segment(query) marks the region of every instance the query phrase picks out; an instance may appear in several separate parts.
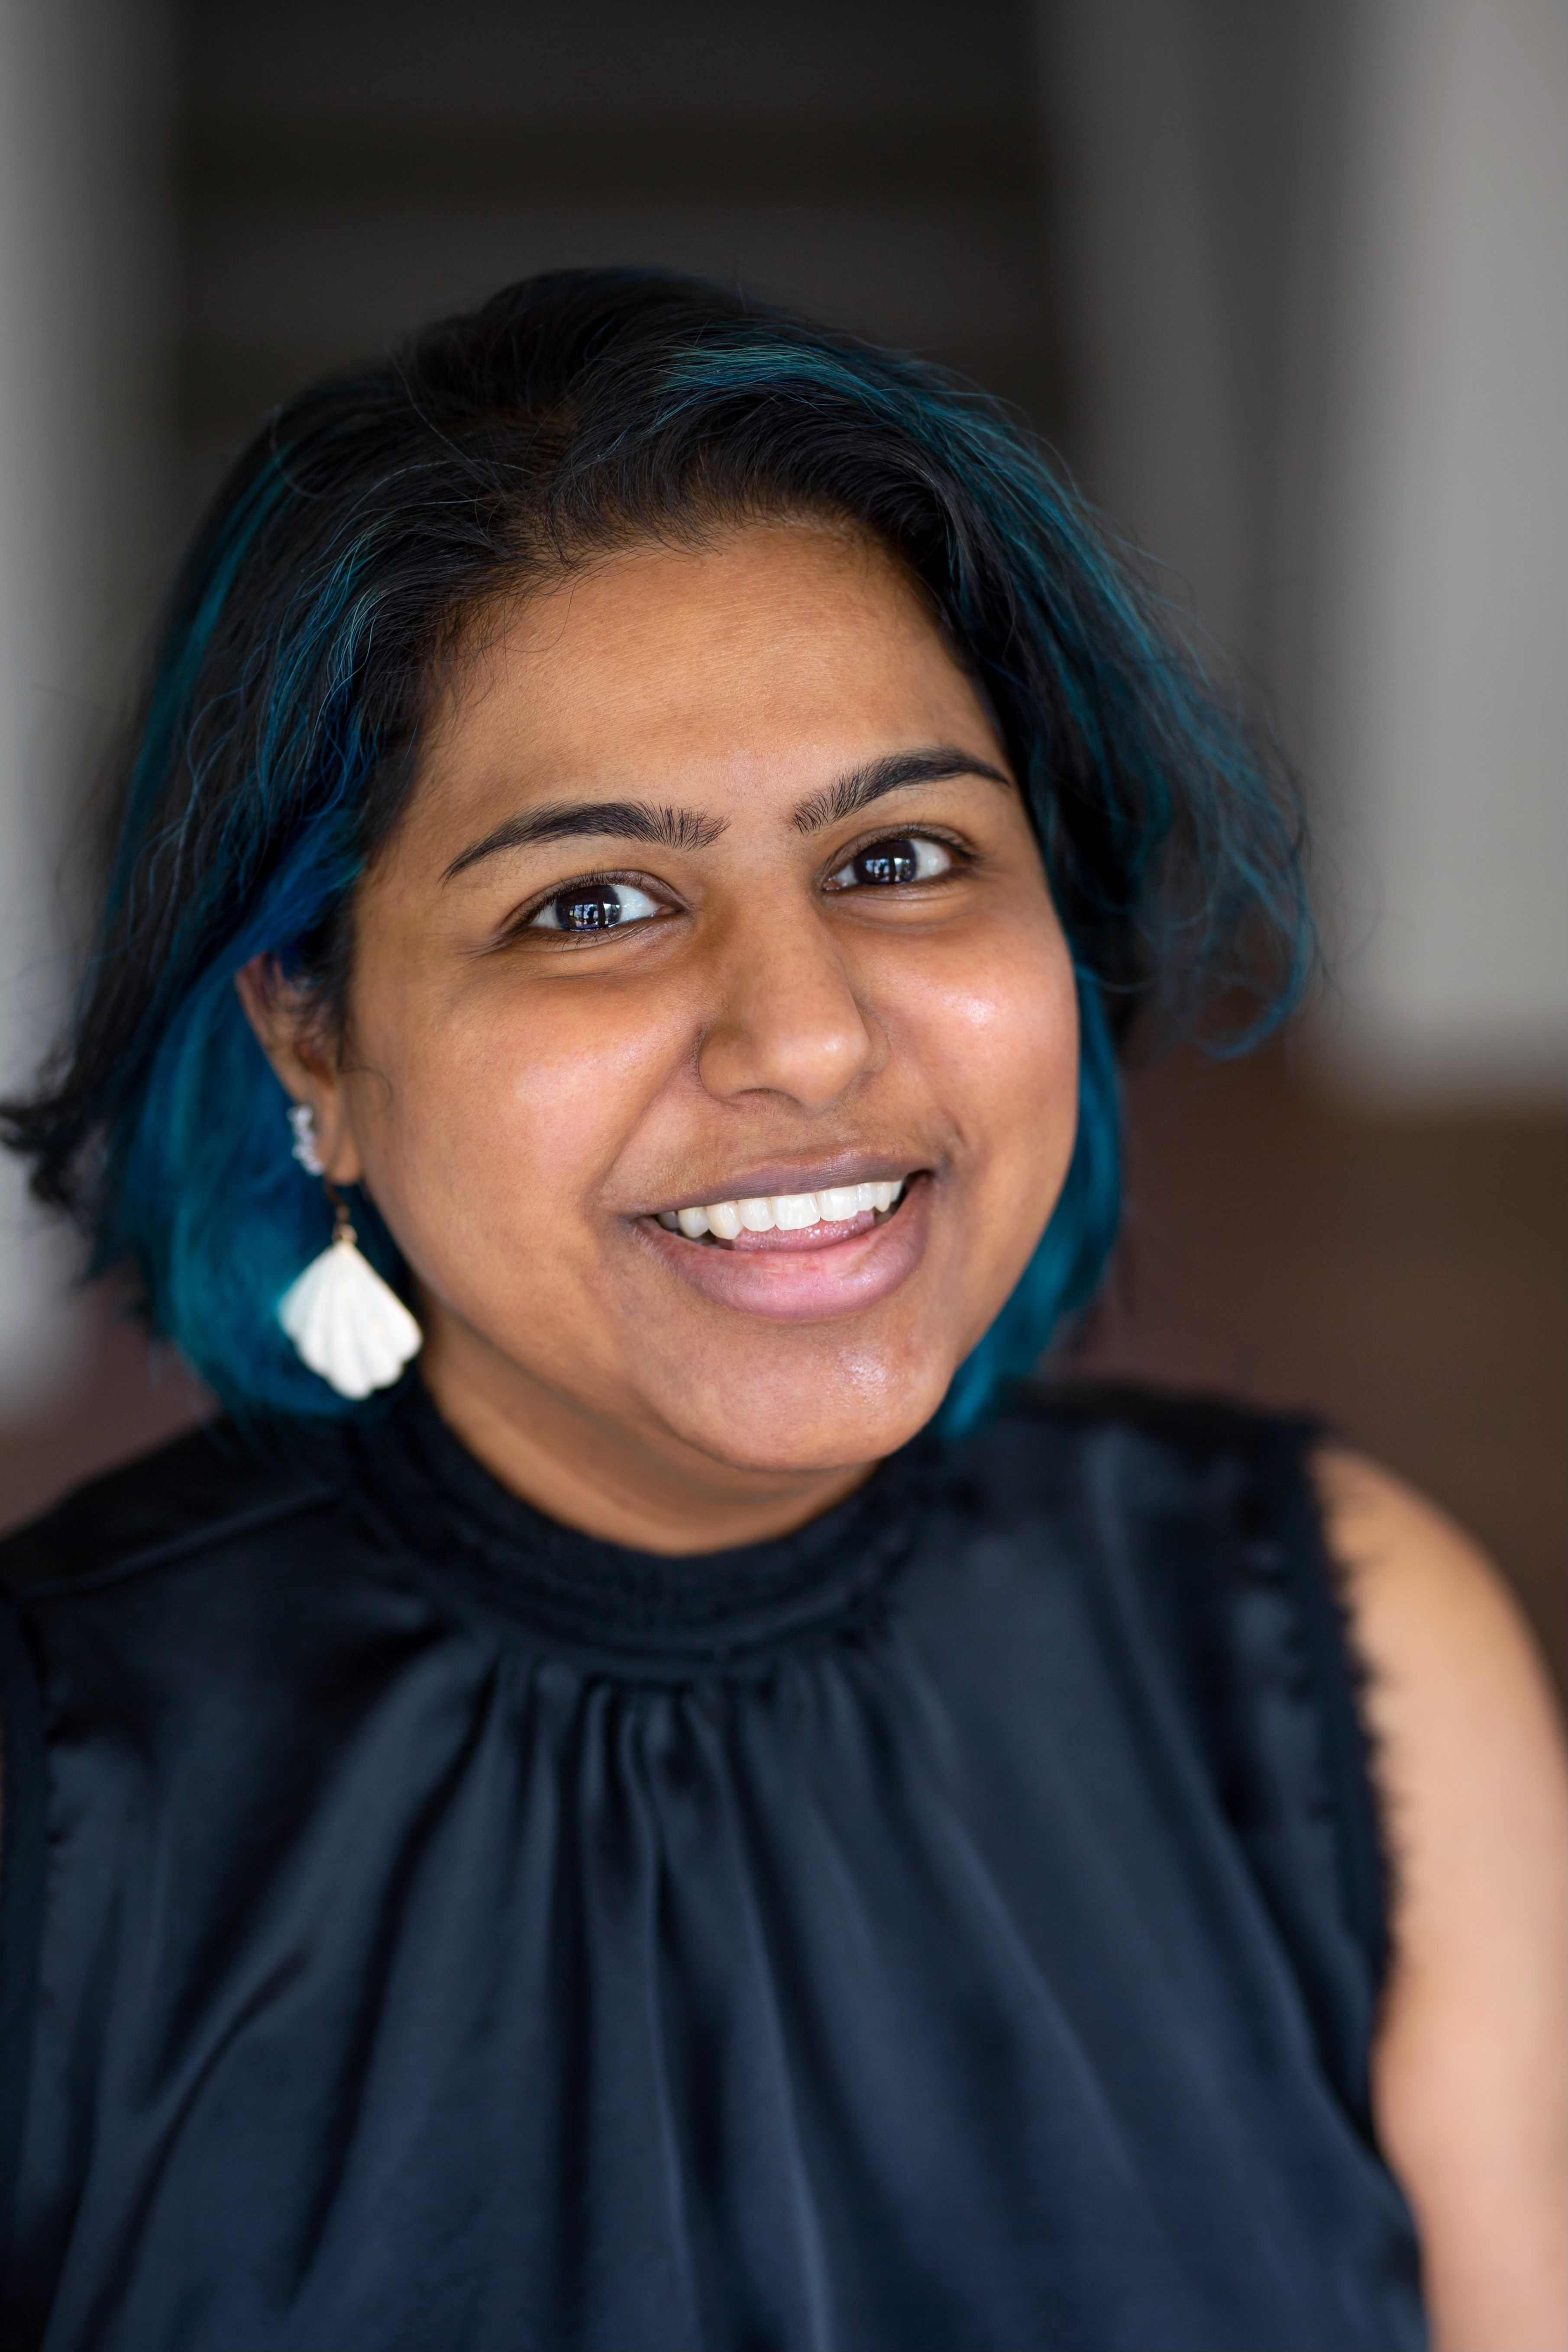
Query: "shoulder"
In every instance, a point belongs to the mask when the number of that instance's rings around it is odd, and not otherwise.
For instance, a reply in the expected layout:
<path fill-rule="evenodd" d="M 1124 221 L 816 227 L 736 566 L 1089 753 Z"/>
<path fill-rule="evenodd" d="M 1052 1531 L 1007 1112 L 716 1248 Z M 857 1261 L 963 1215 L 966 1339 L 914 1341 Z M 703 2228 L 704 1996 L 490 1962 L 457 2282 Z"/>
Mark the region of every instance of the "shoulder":
<path fill-rule="evenodd" d="M 1554 1712 L 1542 1663 L 1518 1608 L 1496 1567 L 1466 1531 L 1426 1498 L 1387 1470 L 1338 1444 L 1321 1444 L 1312 1465 L 1330 1550 L 1341 1569 L 1356 1636 L 1370 1672 L 1369 1700 L 1384 1738 L 1394 1740 L 1392 1766 L 1420 1760 L 1435 1769 L 1445 1760 L 1455 1782 L 1474 1786 L 1477 1775 L 1551 1762 L 1559 1748 Z"/>
<path fill-rule="evenodd" d="M 1043 1555 L 1055 1571 L 1070 1559 L 1099 1612 L 1186 1704 L 1199 1741 L 1226 1785 L 1240 1785 L 1284 1755 L 1268 1695 L 1289 1687 L 1292 1725 L 1310 1730 L 1325 1798 L 1347 1824 L 1344 1866 L 1352 1883 L 1346 1898 L 1375 1978 L 1382 1967 L 1382 1874 L 1353 1668 L 1339 1594 L 1327 1558 L 1312 1465 L 1321 1426 L 1310 1416 L 1254 1408 L 1222 1398 L 1148 1387 L 1037 1384 L 1015 1393 L 973 1458 L 990 1521 L 1022 1527 L 1032 1510 L 1057 1542 Z"/>
<path fill-rule="evenodd" d="M 1076 1538 L 1073 1548 L 1087 1572 L 1131 1577 L 1177 1654 L 1220 1637 L 1237 1590 L 1259 1579 L 1282 1582 L 1315 1619 L 1311 1647 L 1341 1641 L 1336 1602 L 1323 1568 L 1319 1504 L 1310 1472 L 1321 1425 L 1308 1416 L 1256 1409 L 1221 1397 L 1129 1384 L 1063 1383 L 1018 1385 L 994 1421 L 954 1450 L 993 1526 L 1020 1526 L 1037 1512 Z"/>
<path fill-rule="evenodd" d="M 1310 1416 L 1254 1408 L 1223 1397 L 1138 1385 L 1063 1382 L 1019 1383 L 994 1421 L 958 1448 L 960 1458 L 984 1490 L 992 1513 L 1005 1517 L 1038 1498 L 1076 1515 L 1100 1553 L 1108 1542 L 1119 1547 L 1130 1563 L 1142 1563 L 1182 1606 L 1196 1601 L 1192 1581 L 1218 1590 L 1238 1568 L 1286 1565 L 1314 1574 L 1320 1563 L 1319 1507 L 1309 1468 L 1321 1426 Z"/>
<path fill-rule="evenodd" d="M 1393 1861 L 1392 1964 L 1374 2067 L 1378 2129 L 1423 2224 L 1433 2311 L 1446 2341 L 1555 2342 L 1563 2257 L 1565 1842 L 1568 1811 L 1556 1711 L 1536 1649 L 1497 1570 L 1461 1528 L 1396 1477 L 1349 1452 L 1325 1447 L 1315 1464 L 1328 1542 L 1341 1567 L 1354 1638 L 1365 1667 L 1364 1696 Z"/>
<path fill-rule="evenodd" d="M 1397 1870 L 1402 1958 L 1408 1969 L 1453 1954 L 1464 1920 L 1448 1916 L 1460 1885 L 1495 1899 L 1535 1899 L 1549 1887 L 1563 1826 L 1562 1751 L 1555 1707 L 1535 1644 L 1500 1573 L 1474 1540 L 1436 1506 L 1386 1470 L 1336 1445 L 1323 1445 L 1313 1464 L 1329 1550 L 1339 1567 L 1354 1640 L 1365 1671 L 1365 1699 Z M 1425 1954 L 1421 1939 L 1441 1928 L 1442 1954 Z"/>
<path fill-rule="evenodd" d="M 1145 1387 L 1051 1384 L 1018 1392 L 994 1438 L 1015 1493 L 1027 1480 L 1055 1484 L 1055 1525 L 1067 1530 L 1099 1610 L 1182 1710 L 1217 1791 L 1293 1939 L 1310 1941 L 1310 1967 L 1334 1990 L 1321 2005 L 1339 2020 L 1339 2072 L 1363 2105 L 1367 2038 L 1387 1956 L 1386 1869 L 1354 1648 L 1349 1640 L 1341 1580 L 1329 1556 L 1314 1466 L 1323 1425 L 1308 1413 L 1261 1409 L 1225 1398 Z"/>
<path fill-rule="evenodd" d="M 226 1538 L 293 1518 L 330 1501 L 342 1483 L 342 1439 L 303 1424 L 275 1425 L 258 1433 L 243 1433 L 228 1421 L 210 1423 L 79 1487 L 43 1516 L 0 1540 L 0 1588 L 22 1599 L 41 1591 L 63 1591 L 103 1575 L 222 1542 Z"/>
<path fill-rule="evenodd" d="M 996 1469 L 1037 1464 L 1058 1472 L 1073 1465 L 1083 1470 L 1098 1461 L 1139 1461 L 1185 1481 L 1225 1473 L 1265 1475 L 1271 1466 L 1303 1463 L 1321 1431 L 1310 1416 L 1257 1408 L 1221 1396 L 1123 1382 L 1019 1382 L 1009 1392 L 1004 1409 L 973 1443 Z"/>
<path fill-rule="evenodd" d="M 1035 1381 L 1018 1382 L 1009 1391 L 999 1427 L 1049 1427 L 1079 1433 L 1115 1429 L 1189 1452 L 1202 1452 L 1253 1442 L 1267 1433 L 1317 1425 L 1302 1415 L 1274 1412 L 1209 1392 L 1170 1389 L 1131 1381 Z"/>

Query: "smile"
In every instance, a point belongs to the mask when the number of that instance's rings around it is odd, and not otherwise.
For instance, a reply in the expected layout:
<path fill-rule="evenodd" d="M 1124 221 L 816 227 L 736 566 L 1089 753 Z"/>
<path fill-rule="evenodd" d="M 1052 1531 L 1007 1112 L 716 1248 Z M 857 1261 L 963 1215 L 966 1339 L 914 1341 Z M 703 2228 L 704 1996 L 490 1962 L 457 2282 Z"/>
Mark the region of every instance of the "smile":
<path fill-rule="evenodd" d="M 715 1306 L 780 1322 L 824 1322 L 868 1311 L 901 1288 L 923 1259 L 931 1233 L 934 1184 L 930 1172 L 797 1192 L 751 1195 L 642 1215 L 635 1229 L 668 1271 Z"/>
<path fill-rule="evenodd" d="M 694 1241 L 706 1237 L 722 1244 L 746 1244 L 749 1238 L 776 1233 L 806 1235 L 826 1244 L 846 1237 L 850 1230 L 867 1230 L 870 1220 L 891 1213 L 905 1191 L 905 1179 L 825 1188 L 821 1190 L 721 1201 L 710 1204 L 657 1213 L 658 1224 Z"/>

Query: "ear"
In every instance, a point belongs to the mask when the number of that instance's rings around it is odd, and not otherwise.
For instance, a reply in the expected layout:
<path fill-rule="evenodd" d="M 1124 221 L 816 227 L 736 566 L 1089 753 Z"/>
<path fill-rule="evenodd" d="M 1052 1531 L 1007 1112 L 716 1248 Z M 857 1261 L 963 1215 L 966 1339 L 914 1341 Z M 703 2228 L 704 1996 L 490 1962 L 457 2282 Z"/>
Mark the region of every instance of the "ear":
<path fill-rule="evenodd" d="M 236 974 L 235 986 L 248 1022 L 279 1081 L 295 1102 L 310 1105 L 317 1147 L 329 1181 L 342 1186 L 361 1181 L 363 1165 L 353 1135 L 337 1059 L 323 1039 L 319 1006 L 282 970 L 275 956 L 259 954 Z"/>

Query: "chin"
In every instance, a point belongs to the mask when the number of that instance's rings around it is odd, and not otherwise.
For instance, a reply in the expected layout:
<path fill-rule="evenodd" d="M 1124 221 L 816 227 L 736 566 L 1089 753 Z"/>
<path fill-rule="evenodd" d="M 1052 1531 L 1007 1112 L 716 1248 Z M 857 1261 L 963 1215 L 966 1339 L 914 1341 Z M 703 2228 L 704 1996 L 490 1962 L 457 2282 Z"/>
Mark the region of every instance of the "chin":
<path fill-rule="evenodd" d="M 852 1354 L 829 1366 L 816 1361 L 807 1377 L 753 1374 L 692 1381 L 664 1405 L 662 1418 L 686 1444 L 739 1471 L 790 1475 L 845 1470 L 880 1459 L 898 1450 L 929 1423 L 942 1403 L 954 1367 L 944 1353 L 940 1360 L 911 1365 L 907 1357 Z"/>

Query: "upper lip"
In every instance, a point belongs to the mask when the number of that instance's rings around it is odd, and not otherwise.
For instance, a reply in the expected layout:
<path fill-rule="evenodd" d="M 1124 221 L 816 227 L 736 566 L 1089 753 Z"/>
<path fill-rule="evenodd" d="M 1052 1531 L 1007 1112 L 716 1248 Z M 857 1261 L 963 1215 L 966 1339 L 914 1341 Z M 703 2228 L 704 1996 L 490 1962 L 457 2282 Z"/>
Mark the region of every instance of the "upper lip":
<path fill-rule="evenodd" d="M 694 1188 L 653 1203 L 635 1214 L 654 1215 L 724 1202 L 818 1192 L 822 1190 L 879 1181 L 901 1182 L 922 1171 L 923 1162 L 884 1153 L 857 1151 L 805 1163 L 766 1162 L 713 1181 L 704 1189 Z"/>

